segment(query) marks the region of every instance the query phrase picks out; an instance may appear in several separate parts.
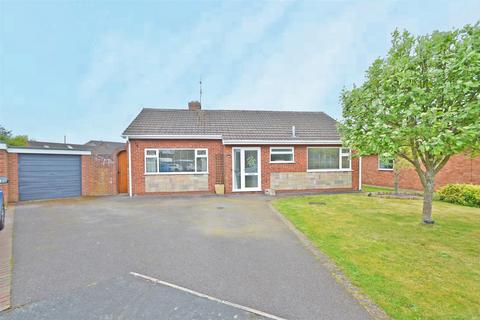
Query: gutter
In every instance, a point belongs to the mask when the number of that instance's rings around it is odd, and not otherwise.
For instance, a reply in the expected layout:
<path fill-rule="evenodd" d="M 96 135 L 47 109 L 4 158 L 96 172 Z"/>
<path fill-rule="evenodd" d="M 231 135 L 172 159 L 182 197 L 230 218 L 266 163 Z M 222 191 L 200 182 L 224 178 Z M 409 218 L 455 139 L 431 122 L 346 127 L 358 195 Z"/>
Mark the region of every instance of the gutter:
<path fill-rule="evenodd" d="M 131 197 L 133 196 L 132 187 L 132 178 L 131 167 L 132 169 L 131 160 L 131 143 L 127 136 L 128 150 L 128 172 L 129 186 L 128 191 L 129 189 L 129 197 Z"/>
<path fill-rule="evenodd" d="M 297 144 L 304 145 L 340 145 L 343 143 L 339 140 L 222 140 L 224 145 L 299 145 Z"/>
<path fill-rule="evenodd" d="M 264 139 L 250 140 L 229 140 L 223 139 L 223 135 L 121 135 L 128 140 L 133 139 L 143 139 L 166 140 L 184 139 L 185 140 L 222 140 L 222 145 L 290 145 L 294 144 L 301 145 L 342 145 L 341 140 L 268 140 Z"/>
<path fill-rule="evenodd" d="M 362 191 L 362 158 L 360 155 L 359 160 L 359 191 Z"/>
<path fill-rule="evenodd" d="M 130 139 L 169 139 L 167 140 L 174 139 L 195 139 L 214 140 L 218 140 L 222 139 L 222 135 L 122 135 L 123 138 Z"/>

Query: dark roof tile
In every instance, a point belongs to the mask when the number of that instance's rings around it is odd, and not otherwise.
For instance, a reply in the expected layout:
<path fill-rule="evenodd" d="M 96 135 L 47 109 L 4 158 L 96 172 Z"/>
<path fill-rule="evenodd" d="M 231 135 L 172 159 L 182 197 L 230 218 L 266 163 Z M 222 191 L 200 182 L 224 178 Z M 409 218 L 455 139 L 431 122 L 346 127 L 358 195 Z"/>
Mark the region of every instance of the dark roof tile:
<path fill-rule="evenodd" d="M 274 111 L 228 110 L 193 110 L 144 108 L 122 134 L 126 136 L 139 135 L 220 135 L 226 140 L 339 140 L 340 138 L 337 128 L 337 121 L 322 112 Z M 295 126 L 296 136 L 292 138 L 292 126 Z"/>

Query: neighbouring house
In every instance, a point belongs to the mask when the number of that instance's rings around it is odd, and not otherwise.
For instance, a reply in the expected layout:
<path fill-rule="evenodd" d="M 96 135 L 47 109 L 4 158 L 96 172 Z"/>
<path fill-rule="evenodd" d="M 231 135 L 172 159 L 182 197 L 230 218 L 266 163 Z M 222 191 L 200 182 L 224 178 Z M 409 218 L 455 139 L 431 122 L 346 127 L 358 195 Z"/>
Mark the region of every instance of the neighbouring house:
<path fill-rule="evenodd" d="M 84 145 L 61 143 L 30 141 L 27 147 L 12 147 L 0 143 L 0 176 L 8 177 L 8 183 L 0 185 L 0 187 L 4 192 L 6 202 L 12 202 L 28 200 L 48 199 L 81 196 L 91 196 L 115 194 L 121 192 L 127 192 L 127 169 L 125 143 L 97 141 L 90 141 Z"/>
<path fill-rule="evenodd" d="M 268 192 L 316 191 L 359 190 L 358 159 L 351 159 L 350 149 L 342 147 L 336 121 L 322 112 L 255 111 L 243 110 L 202 110 L 200 102 L 190 102 L 187 109 L 162 109 L 144 108 L 122 134 L 127 139 L 129 163 L 129 195 L 184 193 L 213 193 Z"/>
<path fill-rule="evenodd" d="M 444 167 L 438 173 L 435 178 L 435 190 L 450 183 L 459 183 L 476 184 L 480 185 L 480 157 L 472 157 L 468 154 L 459 154 L 452 157 Z M 369 185 L 393 187 L 394 176 L 393 169 L 393 160 L 381 159 L 377 156 L 362 157 L 362 182 Z M 399 187 L 405 189 L 422 190 L 423 188 L 419 179 L 418 175 L 413 167 L 407 167 L 400 170 L 399 179 Z"/>

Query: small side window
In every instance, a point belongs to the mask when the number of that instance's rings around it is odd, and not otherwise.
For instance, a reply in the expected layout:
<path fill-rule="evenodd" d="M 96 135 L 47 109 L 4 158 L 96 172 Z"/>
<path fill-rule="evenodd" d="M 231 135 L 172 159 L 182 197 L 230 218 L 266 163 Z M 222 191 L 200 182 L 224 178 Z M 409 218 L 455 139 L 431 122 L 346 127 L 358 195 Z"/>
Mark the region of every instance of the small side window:
<path fill-rule="evenodd" d="M 393 170 L 394 164 L 394 159 L 390 157 L 379 157 L 379 162 L 378 169 L 381 170 Z"/>
<path fill-rule="evenodd" d="M 292 147 L 272 147 L 270 150 L 270 162 L 275 163 L 293 163 L 294 161 L 294 148 Z"/>

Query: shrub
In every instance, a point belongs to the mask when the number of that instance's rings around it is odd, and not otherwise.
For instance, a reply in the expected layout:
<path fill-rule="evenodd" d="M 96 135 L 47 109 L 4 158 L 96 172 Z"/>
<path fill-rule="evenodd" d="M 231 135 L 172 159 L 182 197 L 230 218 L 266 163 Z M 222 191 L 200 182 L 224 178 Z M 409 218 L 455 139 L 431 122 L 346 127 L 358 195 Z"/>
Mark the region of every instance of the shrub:
<path fill-rule="evenodd" d="M 476 207 L 480 207 L 480 185 L 464 184 L 450 184 L 438 190 L 439 199 L 443 201 L 466 206 Z"/>

